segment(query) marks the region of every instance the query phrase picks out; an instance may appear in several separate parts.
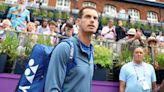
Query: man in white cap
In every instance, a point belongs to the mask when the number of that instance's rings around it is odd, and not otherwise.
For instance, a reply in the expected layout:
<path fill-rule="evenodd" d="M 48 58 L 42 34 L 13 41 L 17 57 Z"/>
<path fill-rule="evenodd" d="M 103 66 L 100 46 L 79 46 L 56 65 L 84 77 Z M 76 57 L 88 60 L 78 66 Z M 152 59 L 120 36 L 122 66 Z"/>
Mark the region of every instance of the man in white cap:
<path fill-rule="evenodd" d="M 127 44 L 131 46 L 131 47 L 142 46 L 144 45 L 144 43 L 142 39 L 141 40 L 141 36 L 137 31 L 136 33 L 136 29 L 132 28 L 128 30 L 127 35 L 126 37 L 118 41 L 118 43 L 125 44 Z"/>

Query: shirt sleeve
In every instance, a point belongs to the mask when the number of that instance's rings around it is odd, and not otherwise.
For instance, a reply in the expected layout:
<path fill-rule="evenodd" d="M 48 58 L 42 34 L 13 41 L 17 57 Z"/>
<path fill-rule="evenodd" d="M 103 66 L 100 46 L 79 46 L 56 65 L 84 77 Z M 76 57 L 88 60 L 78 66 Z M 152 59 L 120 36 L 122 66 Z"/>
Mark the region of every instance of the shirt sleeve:
<path fill-rule="evenodd" d="M 69 54 L 70 48 L 69 44 L 65 42 L 60 43 L 59 45 L 57 45 L 52 54 L 51 57 L 47 73 L 45 85 L 44 91 L 47 92 L 62 92 L 62 88 L 64 81 L 66 73 L 66 63 L 69 58 Z"/>
<path fill-rule="evenodd" d="M 151 78 L 152 82 L 156 82 L 156 76 L 155 71 L 153 66 L 151 64 L 152 75 L 151 73 Z"/>
<path fill-rule="evenodd" d="M 127 81 L 126 78 L 126 69 L 125 65 L 121 68 L 119 76 L 119 80 L 126 82 Z"/>

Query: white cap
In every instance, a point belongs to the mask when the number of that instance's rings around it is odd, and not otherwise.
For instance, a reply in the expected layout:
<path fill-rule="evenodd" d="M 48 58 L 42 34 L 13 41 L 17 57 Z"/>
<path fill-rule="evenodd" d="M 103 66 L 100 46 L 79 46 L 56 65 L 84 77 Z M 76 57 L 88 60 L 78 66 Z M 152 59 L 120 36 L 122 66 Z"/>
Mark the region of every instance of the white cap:
<path fill-rule="evenodd" d="M 127 34 L 131 35 L 135 35 L 136 33 L 136 29 L 132 28 L 130 28 L 127 33 Z"/>

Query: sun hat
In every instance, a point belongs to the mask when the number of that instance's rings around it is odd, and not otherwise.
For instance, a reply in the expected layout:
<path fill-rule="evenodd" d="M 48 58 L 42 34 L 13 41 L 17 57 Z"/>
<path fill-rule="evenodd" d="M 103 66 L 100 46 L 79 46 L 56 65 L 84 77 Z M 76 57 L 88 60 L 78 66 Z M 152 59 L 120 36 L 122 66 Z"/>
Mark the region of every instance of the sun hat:
<path fill-rule="evenodd" d="M 156 38 L 151 36 L 152 37 L 149 37 L 147 41 L 149 45 L 150 41 L 155 41 L 153 42 L 157 43 L 157 39 Z"/>

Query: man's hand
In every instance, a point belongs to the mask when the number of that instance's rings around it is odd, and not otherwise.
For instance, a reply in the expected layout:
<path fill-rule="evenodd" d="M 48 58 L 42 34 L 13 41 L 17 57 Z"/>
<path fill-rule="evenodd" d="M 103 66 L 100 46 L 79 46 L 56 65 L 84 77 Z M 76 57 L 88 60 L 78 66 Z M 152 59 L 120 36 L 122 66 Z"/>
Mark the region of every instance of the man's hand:
<path fill-rule="evenodd" d="M 136 31 L 135 38 L 136 39 L 141 40 L 141 34 L 137 32 Z"/>
<path fill-rule="evenodd" d="M 157 87 L 156 82 L 153 82 L 152 85 L 152 92 L 157 92 Z"/>

